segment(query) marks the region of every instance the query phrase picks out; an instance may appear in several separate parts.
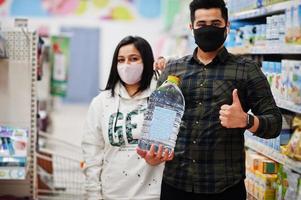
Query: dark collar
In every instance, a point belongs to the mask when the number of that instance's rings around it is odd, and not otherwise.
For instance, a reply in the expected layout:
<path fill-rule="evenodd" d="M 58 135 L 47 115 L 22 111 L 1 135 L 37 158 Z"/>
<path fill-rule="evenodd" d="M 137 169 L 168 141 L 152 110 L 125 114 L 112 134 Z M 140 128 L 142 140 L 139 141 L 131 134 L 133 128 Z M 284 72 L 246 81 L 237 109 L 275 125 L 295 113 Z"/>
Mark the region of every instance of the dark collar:
<path fill-rule="evenodd" d="M 219 52 L 217 56 L 219 60 L 223 63 L 225 63 L 227 60 L 229 56 L 229 53 L 225 47 L 223 47 Z"/>
<path fill-rule="evenodd" d="M 218 53 L 216 57 L 214 58 L 212 62 L 216 62 L 217 61 L 223 63 L 225 63 L 229 55 L 229 53 L 225 47 L 223 47 Z M 193 57 L 192 55 L 191 60 L 190 62 L 194 62 L 201 63 L 197 57 L 197 54 L 198 48 L 195 48 L 194 52 L 193 53 Z"/>

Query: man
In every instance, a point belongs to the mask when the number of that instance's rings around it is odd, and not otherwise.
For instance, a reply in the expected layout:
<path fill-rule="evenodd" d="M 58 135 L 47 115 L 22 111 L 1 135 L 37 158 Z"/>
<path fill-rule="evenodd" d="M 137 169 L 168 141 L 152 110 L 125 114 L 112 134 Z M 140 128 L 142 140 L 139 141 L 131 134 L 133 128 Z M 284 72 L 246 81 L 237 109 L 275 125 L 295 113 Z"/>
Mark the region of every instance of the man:
<path fill-rule="evenodd" d="M 251 60 L 230 54 L 223 45 L 229 30 L 229 25 L 227 9 L 223 0 L 193 0 L 190 4 L 191 23 L 190 27 L 195 39 L 197 46 L 193 54 L 168 63 L 158 83 L 160 86 L 170 73 L 179 76 L 182 81 L 180 86 L 185 98 L 186 104 L 185 111 L 176 144 L 173 160 L 166 162 L 161 189 L 161 200 L 187 199 L 192 200 L 226 200 L 230 199 L 237 200 L 246 200 L 246 192 L 244 184 L 245 168 L 244 133 L 246 129 L 250 131 L 255 135 L 262 138 L 274 138 L 280 134 L 282 123 L 281 114 L 275 103 L 268 83 L 259 66 Z M 148 163 L 157 163 L 151 161 L 153 156 L 156 161 L 160 159 L 152 152 L 143 156 Z M 248 114 L 249 109 L 254 115 Z"/>

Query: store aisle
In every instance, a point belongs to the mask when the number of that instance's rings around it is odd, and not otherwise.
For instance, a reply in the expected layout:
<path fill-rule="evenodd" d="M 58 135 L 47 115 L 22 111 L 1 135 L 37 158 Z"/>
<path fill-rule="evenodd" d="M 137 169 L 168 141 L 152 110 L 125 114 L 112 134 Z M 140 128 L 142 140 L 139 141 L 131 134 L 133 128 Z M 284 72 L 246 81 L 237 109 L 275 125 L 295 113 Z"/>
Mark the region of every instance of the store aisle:
<path fill-rule="evenodd" d="M 64 104 L 64 103 L 60 105 L 53 111 L 52 116 L 53 131 L 52 132 L 53 136 L 77 146 L 80 146 L 82 137 L 83 129 L 84 122 L 88 108 L 88 104 Z"/>
<path fill-rule="evenodd" d="M 39 141 L 40 147 L 38 155 L 38 166 L 37 170 L 39 177 L 38 189 L 39 193 L 38 198 L 42 200 L 53 199 L 48 196 L 55 194 L 58 199 L 84 199 L 84 175 L 81 168 L 82 159 L 81 142 L 85 118 L 88 108 L 88 104 L 74 104 L 62 103 L 59 101 L 55 101 L 55 105 L 51 115 L 51 127 L 49 133 L 40 133 Z"/>

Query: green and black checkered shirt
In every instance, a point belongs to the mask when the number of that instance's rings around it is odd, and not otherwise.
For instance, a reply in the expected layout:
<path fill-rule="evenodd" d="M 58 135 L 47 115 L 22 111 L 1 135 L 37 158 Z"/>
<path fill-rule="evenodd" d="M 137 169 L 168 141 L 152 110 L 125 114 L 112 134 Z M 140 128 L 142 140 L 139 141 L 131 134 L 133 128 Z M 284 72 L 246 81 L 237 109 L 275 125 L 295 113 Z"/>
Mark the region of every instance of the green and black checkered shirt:
<path fill-rule="evenodd" d="M 159 86 L 166 80 L 168 75 L 178 75 L 181 79 L 180 87 L 184 95 L 186 104 L 185 111 L 175 147 L 175 157 L 172 161 L 166 162 L 163 180 L 168 184 L 176 188 L 187 192 L 204 193 L 218 193 L 235 184 L 245 178 L 245 162 L 244 133 L 245 129 L 228 129 L 221 126 L 219 118 L 219 113 L 220 107 L 224 104 L 232 105 L 232 91 L 237 87 L 239 97 L 244 111 L 246 112 L 250 109 L 259 119 L 260 123 L 256 135 L 263 138 L 272 138 L 276 137 L 280 134 L 282 123 L 282 119 L 281 114 L 274 100 L 268 83 L 258 64 L 251 60 L 232 55 L 224 47 L 210 64 L 206 65 L 202 64 L 197 58 L 197 48 L 193 55 L 187 56 L 180 59 L 169 62 L 158 83 Z"/>

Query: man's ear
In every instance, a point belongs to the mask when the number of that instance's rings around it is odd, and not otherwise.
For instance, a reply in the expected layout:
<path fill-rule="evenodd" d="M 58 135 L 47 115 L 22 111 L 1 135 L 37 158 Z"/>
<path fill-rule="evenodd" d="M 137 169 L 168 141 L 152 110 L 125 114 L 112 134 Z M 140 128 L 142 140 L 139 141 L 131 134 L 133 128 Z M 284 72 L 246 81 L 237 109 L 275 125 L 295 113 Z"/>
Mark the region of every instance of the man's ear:
<path fill-rule="evenodd" d="M 190 22 L 189 26 L 191 33 L 191 34 L 194 38 L 193 26 Z"/>
<path fill-rule="evenodd" d="M 227 29 L 226 27 L 227 31 L 227 34 L 231 33 L 230 32 L 230 21 L 228 21 L 226 25 Z"/>

